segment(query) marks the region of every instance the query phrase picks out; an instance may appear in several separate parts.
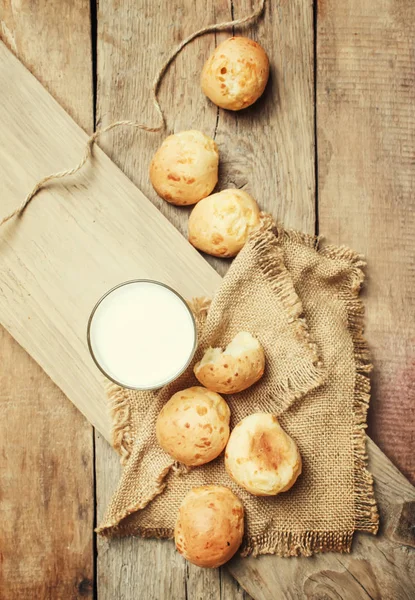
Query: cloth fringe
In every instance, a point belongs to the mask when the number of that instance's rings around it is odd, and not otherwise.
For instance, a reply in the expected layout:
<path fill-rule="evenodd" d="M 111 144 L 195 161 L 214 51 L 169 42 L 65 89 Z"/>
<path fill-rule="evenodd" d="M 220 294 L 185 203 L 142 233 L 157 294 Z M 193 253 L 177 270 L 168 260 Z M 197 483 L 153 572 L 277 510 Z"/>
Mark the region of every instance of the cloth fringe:
<path fill-rule="evenodd" d="M 163 492 L 167 485 L 167 481 L 166 478 L 173 466 L 174 462 L 173 462 L 165 468 L 154 483 L 154 488 L 152 493 L 146 495 L 145 499 L 133 505 L 126 508 L 120 513 L 119 513 L 115 519 L 108 521 L 102 526 L 96 528 L 95 532 L 104 536 L 110 534 L 112 536 L 122 534 L 120 527 L 120 523 L 130 515 L 144 508 L 157 496 Z M 150 533 L 149 535 L 146 537 L 150 537 Z"/>
<path fill-rule="evenodd" d="M 354 495 L 355 517 L 355 530 L 377 534 L 379 525 L 379 515 L 375 499 L 373 478 L 368 469 L 368 458 L 366 444 L 367 413 L 369 407 L 371 383 L 369 375 L 373 368 L 368 344 L 363 334 L 364 330 L 364 306 L 359 295 L 365 276 L 363 270 L 366 264 L 362 256 L 349 248 L 329 246 L 322 250 L 321 254 L 334 258 L 347 260 L 352 266 L 349 282 L 349 287 L 344 290 L 344 299 L 348 317 L 348 325 L 352 338 L 356 368 L 353 408 L 354 430 L 352 436 L 354 463 Z"/>
<path fill-rule="evenodd" d="M 260 268 L 268 280 L 276 296 L 282 304 L 291 324 L 295 325 L 295 334 L 309 349 L 311 353 L 311 363 L 307 365 L 301 370 L 296 371 L 286 382 L 284 387 L 278 385 L 270 399 L 270 411 L 275 412 L 273 399 L 277 398 L 281 405 L 281 413 L 285 410 L 296 400 L 300 398 L 306 393 L 322 385 L 325 378 L 325 370 L 317 346 L 312 340 L 304 317 L 302 304 L 293 286 L 292 278 L 282 259 L 283 249 L 276 249 L 274 243 L 275 237 L 280 238 L 284 236 L 295 242 L 315 248 L 319 239 L 293 230 L 286 230 L 280 225 L 276 223 L 270 214 L 262 213 L 260 225 L 249 237 L 254 243 L 258 256 Z M 277 262 L 274 255 L 270 254 L 270 247 L 281 253 L 281 261 Z"/>
<path fill-rule="evenodd" d="M 359 296 L 365 276 L 363 269 L 366 265 L 366 261 L 362 255 L 345 246 L 328 245 L 319 249 L 320 236 L 315 236 L 292 230 L 286 230 L 278 223 L 275 234 L 279 237 L 284 236 L 292 241 L 315 249 L 319 255 L 335 260 L 345 260 L 351 267 L 350 277 L 343 291 L 343 299 L 346 306 L 349 330 L 352 338 L 356 368 L 356 375 L 353 406 L 354 430 L 352 436 L 354 463 L 354 483 L 355 529 L 376 534 L 379 526 L 379 515 L 375 499 L 374 491 L 373 478 L 368 469 L 368 459 L 366 445 L 367 412 L 369 407 L 371 386 L 369 375 L 373 368 L 368 344 L 363 334 L 364 330 L 364 306 Z"/>
<path fill-rule="evenodd" d="M 106 384 L 106 391 L 109 402 L 109 407 L 112 421 L 111 444 L 120 455 L 120 461 L 123 466 L 128 460 L 132 451 L 133 441 L 131 435 L 130 410 L 129 401 L 127 395 L 127 391 L 123 388 L 113 383 Z"/>
<path fill-rule="evenodd" d="M 246 539 L 238 553 L 242 558 L 251 555 L 255 557 L 267 554 L 276 554 L 282 557 L 291 557 L 300 556 L 309 557 L 316 553 L 333 552 L 350 553 L 353 539 L 353 531 L 339 532 L 322 532 L 310 531 L 302 533 L 279 532 L 275 531 Z M 167 528 L 147 528 L 135 527 L 134 537 L 169 539 L 174 539 L 174 530 Z M 118 529 L 115 532 L 118 537 L 132 536 L 131 532 Z M 95 530 L 105 536 L 106 530 Z M 113 529 L 111 536 L 115 534 Z"/>
<path fill-rule="evenodd" d="M 335 551 L 337 552 L 350 553 L 353 536 L 353 531 L 341 532 L 326 532 L 310 531 L 302 533 L 282 532 L 275 531 L 258 536 L 253 537 L 245 542 L 239 554 L 243 557 L 251 555 L 255 557 L 264 554 L 276 554 L 282 557 L 304 556 L 309 557 L 316 553 Z"/>
<path fill-rule="evenodd" d="M 203 320 L 206 318 L 211 303 L 211 299 L 206 297 L 196 297 L 187 302 L 190 309 L 194 315 L 196 321 Z"/>

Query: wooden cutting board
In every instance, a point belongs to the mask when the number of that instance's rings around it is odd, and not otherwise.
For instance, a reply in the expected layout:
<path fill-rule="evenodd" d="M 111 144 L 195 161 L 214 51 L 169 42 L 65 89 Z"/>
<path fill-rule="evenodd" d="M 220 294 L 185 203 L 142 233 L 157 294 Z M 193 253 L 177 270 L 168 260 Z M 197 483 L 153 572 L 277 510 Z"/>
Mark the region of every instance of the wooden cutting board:
<path fill-rule="evenodd" d="M 222 279 L 216 272 L 99 148 L 95 147 L 93 161 L 79 174 L 50 185 L 39 193 L 25 212 L 24 217 L 7 223 L 0 229 L 0 321 L 17 341 L 23 346 L 96 428 L 109 440 L 110 430 L 103 389 L 103 378 L 90 357 L 86 342 L 86 326 L 91 309 L 102 294 L 117 283 L 134 278 L 153 278 L 169 284 L 187 298 L 212 295 Z M 0 217 L 17 207 L 36 181 L 45 175 L 77 164 L 83 153 L 87 135 L 12 54 L 0 43 L 0 200 Z"/>

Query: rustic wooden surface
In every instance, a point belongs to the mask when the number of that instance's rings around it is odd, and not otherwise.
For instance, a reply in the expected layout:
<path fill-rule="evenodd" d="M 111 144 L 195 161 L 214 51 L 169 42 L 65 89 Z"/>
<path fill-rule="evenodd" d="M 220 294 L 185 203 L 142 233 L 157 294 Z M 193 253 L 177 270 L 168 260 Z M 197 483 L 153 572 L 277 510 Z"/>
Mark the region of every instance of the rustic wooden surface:
<path fill-rule="evenodd" d="M 317 61 L 317 116 L 320 231 L 334 243 L 345 243 L 362 252 L 368 259 L 367 334 L 374 357 L 374 399 L 370 413 L 370 433 L 383 450 L 407 476 L 415 480 L 415 321 L 414 317 L 415 285 L 414 254 L 415 216 L 414 203 L 415 181 L 414 155 L 415 149 L 415 3 L 411 0 L 381 0 L 336 2 L 327 0 L 318 4 Z"/>
<path fill-rule="evenodd" d="M 94 574 L 93 531 L 94 517 L 94 483 L 93 476 L 92 427 L 22 348 L 1 328 L 0 335 L 1 369 L 0 376 L 0 444 L 1 464 L 0 468 L 1 490 L 0 597 L 4 600 L 36 598 L 70 598 L 79 597 L 92 598 Z"/>
<path fill-rule="evenodd" d="M 73 0 L 69 2 L 61 2 L 57 0 L 19 0 L 2 0 L 0 4 L 0 38 L 47 89 L 76 122 L 87 132 L 92 132 L 94 128 L 93 109 L 93 73 L 90 12 L 91 8 L 89 0 Z M 1 211 L 5 208 L 2 201 Z"/>
<path fill-rule="evenodd" d="M 0 326 L 0 470 L 1 488 L 0 597 L 5 600 L 29 599 L 93 598 L 94 564 L 93 534 L 94 516 L 93 432 L 91 425 L 11 336 Z M 91 54 L 89 0 L 77 0 L 63 5 L 59 0 L 32 2 L 24 0 L 18 4 L 7 0 L 0 4 L 0 36 L 20 59 L 54 95 L 80 125 L 87 131 L 93 131 L 92 90 L 92 63 L 84 58 Z M 3 190 L 1 183 L 0 206 L 4 211 Z M 83 94 L 73 94 L 73 81 Z"/>
<path fill-rule="evenodd" d="M 203 37 L 183 52 L 162 85 L 161 101 L 168 109 L 168 130 L 196 127 L 216 136 L 224 160 L 220 185 L 243 187 L 258 197 L 260 204 L 290 225 L 313 232 L 315 220 L 313 58 L 313 4 L 277 2 L 265 23 L 248 33 L 263 43 L 275 63 L 271 85 L 258 105 L 242 115 L 231 115 L 217 110 L 195 91 L 194 83 L 206 55 L 225 34 Z M 410 60 L 402 50 L 410 41 L 410 18 L 398 29 L 404 10 L 394 10 L 394 2 L 368 4 L 369 0 L 359 4 L 348 2 L 345 9 L 328 2 L 319 2 L 318 31 L 326 46 L 318 47 L 324 61 L 317 62 L 318 106 L 318 124 L 319 187 L 330 162 L 331 190 L 320 210 L 320 232 L 330 231 L 330 241 L 346 242 L 368 253 L 367 246 L 359 246 L 367 228 L 360 229 L 360 236 L 349 237 L 362 207 L 353 205 L 354 198 L 342 196 L 344 205 L 350 206 L 350 225 L 340 219 L 344 209 L 338 204 L 340 180 L 343 193 L 354 194 L 357 186 L 347 178 L 347 161 L 355 160 L 356 170 L 363 163 L 369 173 L 373 160 L 383 160 L 377 139 L 367 145 L 358 162 L 352 151 L 353 137 L 345 149 L 340 139 L 355 116 L 353 94 L 346 109 L 340 101 L 353 89 L 362 66 L 357 61 L 363 49 L 378 89 L 365 101 L 362 89 L 358 100 L 364 104 L 359 125 L 370 138 L 375 98 L 386 96 L 382 141 L 393 122 L 396 147 L 411 143 L 410 85 L 399 85 L 399 76 L 404 79 Z M 224 2 L 184 2 L 167 3 L 158 10 L 153 2 L 99 0 L 97 54 L 98 119 L 102 125 L 115 118 L 152 116 L 145 85 L 169 47 L 201 24 L 243 15 L 256 3 L 242 1 L 231 5 Z M 333 555 L 311 559 L 284 560 L 273 557 L 232 561 L 230 570 L 254 598 L 407 598 L 412 597 L 410 553 L 393 535 L 394 544 L 382 535 L 374 545 L 371 537 L 359 535 L 354 554 L 347 558 Z M 185 565 L 168 542 L 135 539 L 108 543 L 98 539 L 97 598 L 222 598 L 239 600 L 249 598 L 224 571 L 205 571 Z M 56 60 L 67 66 L 70 41 L 89 22 L 82 1 L 67 17 L 66 33 L 59 30 L 59 48 L 51 24 L 60 20 L 59 10 L 43 19 L 43 36 L 28 65 L 70 111 L 78 102 L 87 113 L 85 95 L 72 94 L 60 76 L 63 66 L 55 69 L 43 58 L 52 45 Z M 160 207 L 181 232 L 185 232 L 186 213 L 160 202 L 149 187 L 146 167 L 162 136 L 126 132 L 109 136 L 102 146 L 141 189 Z M 414 499 L 413 491 L 371 444 L 371 458 L 380 486 L 383 523 L 391 522 L 391 504 Z M 119 470 L 117 459 L 101 436 L 96 435 L 96 475 L 98 520 L 117 480 Z M 29 17 L 32 3 L 26 0 L 18 20 L 6 1 L 7 23 L 0 13 L 3 40 L 18 40 L 21 48 L 30 47 Z M 408 330 L 411 282 L 399 277 L 398 285 L 388 290 L 389 310 L 398 299 L 401 322 Z M 376 199 L 365 195 L 366 220 L 374 219 L 371 244 L 372 262 L 376 260 L 380 245 L 398 227 L 385 216 L 384 238 L 377 240 Z M 391 170 L 402 165 L 395 155 L 396 165 L 384 164 L 390 196 L 403 198 L 409 207 L 409 165 L 403 164 L 400 183 L 404 189 L 397 189 Z M 390 89 L 384 85 L 385 70 L 375 70 L 383 62 L 381 28 L 384 19 L 392 31 L 388 47 Z M 396 420 L 389 415 L 387 421 L 391 425 L 383 445 L 394 444 L 393 437 L 400 429 L 407 411 Z M 411 371 L 405 368 L 398 383 L 399 397 L 409 398 Z M 25 597 L 33 590 L 11 587 L 12 573 L 4 571 L 14 598 Z M 332 82 L 329 91 L 344 79 L 340 95 L 332 99 L 324 86 L 325 77 Z M 335 135 L 334 155 L 329 157 L 325 143 L 325 135 Z M 383 252 L 383 260 L 392 278 L 396 259 Z M 392 319 L 376 322 L 377 331 L 391 333 Z M 404 210 L 400 214 L 408 240 L 411 215 Z M 385 339 L 379 362 L 383 370 L 389 351 Z M 410 456 L 403 445 L 394 457 L 398 463 Z M 17 370 L 27 357 L 16 345 L 21 355 L 12 363 Z M 374 173 L 368 189 L 381 191 Z M 370 20 L 376 19 L 379 40 L 369 27 Z M 340 110 L 347 110 L 340 125 L 334 117 Z M 168 28 L 162 26 L 165 13 L 177 16 L 170 18 Z M 73 590 L 73 597 L 83 597 L 83 586 Z M 351 22 L 349 5 L 361 18 Z M 326 118 L 331 119 L 335 133 L 327 132 Z M 85 575 L 86 594 L 91 594 L 89 576 Z M 65 493 L 75 496 L 78 489 L 73 484 Z M 385 213 L 391 199 L 382 194 Z M 82 42 L 73 51 L 82 58 Z M 186 106 L 186 110 L 172 111 L 171 106 Z M 92 441 L 82 443 L 92 454 Z M 343 46 L 333 43 L 333 35 L 342 40 Z M 149 51 L 133 53 L 135 46 Z M 221 273 L 227 269 L 212 261 Z M 408 357 L 402 342 L 398 350 Z M 6 399 L 15 398 L 15 392 L 9 391 Z M 384 425 L 376 421 L 374 433 Z M 39 576 L 40 583 L 48 582 L 48 577 Z M 406 300 L 408 313 L 401 312 Z M 9 368 L 9 382 L 15 378 Z M 37 9 L 45 14 L 44 3 Z M 399 255 L 404 264 L 407 253 Z M 356 31 L 361 46 L 356 46 Z M 395 407 L 395 398 L 387 399 Z"/>

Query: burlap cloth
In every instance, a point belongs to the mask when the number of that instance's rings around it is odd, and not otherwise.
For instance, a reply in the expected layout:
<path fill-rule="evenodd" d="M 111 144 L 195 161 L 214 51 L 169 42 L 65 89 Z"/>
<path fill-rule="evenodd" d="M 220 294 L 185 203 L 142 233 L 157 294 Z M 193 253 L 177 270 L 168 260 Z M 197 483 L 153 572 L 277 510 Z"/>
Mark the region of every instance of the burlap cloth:
<path fill-rule="evenodd" d="M 98 531 L 106 535 L 131 535 L 172 537 L 176 517 L 181 500 L 192 487 L 212 483 L 228 486 L 242 499 L 245 509 L 245 535 L 241 554 L 309 555 L 322 551 L 350 551 L 354 530 L 377 533 L 378 521 L 372 478 L 366 467 L 365 432 L 370 386 L 368 375 L 371 368 L 367 346 L 363 338 L 363 308 L 358 296 L 363 279 L 363 260 L 350 250 L 331 246 L 320 249 L 314 237 L 275 226 L 270 217 L 264 216 L 261 230 L 255 232 L 233 263 L 209 309 L 201 303 L 194 304 L 199 324 L 199 347 L 192 365 L 178 380 L 157 392 L 136 392 L 112 386 L 109 391 L 114 423 L 113 445 L 120 454 L 124 467 L 121 479 Z M 282 426 L 297 442 L 303 459 L 303 472 L 292 489 L 275 497 L 255 497 L 233 483 L 224 469 L 223 456 L 208 464 L 190 470 L 176 463 L 157 445 L 154 423 L 161 408 L 175 391 L 198 384 L 191 369 L 209 345 L 224 347 L 240 329 L 249 331 L 259 339 L 267 353 L 266 373 L 260 382 L 243 393 L 225 397 L 231 409 L 231 427 L 252 412 L 270 412 L 277 415 Z"/>

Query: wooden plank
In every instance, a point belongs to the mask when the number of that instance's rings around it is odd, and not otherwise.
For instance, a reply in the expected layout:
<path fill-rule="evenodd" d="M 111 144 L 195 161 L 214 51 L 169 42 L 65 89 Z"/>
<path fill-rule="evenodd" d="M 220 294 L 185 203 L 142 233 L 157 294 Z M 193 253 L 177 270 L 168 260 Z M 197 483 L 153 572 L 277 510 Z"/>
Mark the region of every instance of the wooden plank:
<path fill-rule="evenodd" d="M 309 233 L 314 233 L 315 221 L 314 114 L 313 8 L 312 1 L 294 0 L 287 2 L 279 0 L 266 3 L 264 15 L 257 25 L 248 30 L 236 31 L 236 35 L 248 35 L 263 45 L 270 59 L 270 80 L 262 98 L 249 108 L 238 112 L 219 110 L 216 137 L 223 161 L 220 182 L 221 188 L 236 187 L 244 189 L 256 197 L 262 210 L 270 213 L 288 227 L 296 228 Z M 236 19 L 248 14 L 258 3 L 254 0 L 242 0 L 235 2 L 223 3 L 223 9 L 217 20 L 227 20 L 232 16 Z M 224 32 L 217 35 L 218 43 L 230 36 Z M 207 101 L 209 110 L 214 111 L 213 105 Z"/>
<path fill-rule="evenodd" d="M 89 0 L 77 0 L 62 3 L 57 0 L 21 0 L 17 3 L 12 0 L 3 0 L 1 4 L 0 21 L 0 38 L 28 69 L 45 87 L 76 122 L 88 133 L 93 132 L 93 103 L 90 5 Z M 2 202 L 1 211 L 5 210 Z"/>
<path fill-rule="evenodd" d="M 317 111 L 318 139 L 319 209 L 320 230 L 332 241 L 347 244 L 362 252 L 368 260 L 367 321 L 367 337 L 372 348 L 375 368 L 374 377 L 374 398 L 370 415 L 370 431 L 374 439 L 400 469 L 415 482 L 415 438 L 414 434 L 415 390 L 413 383 L 415 371 L 414 343 L 415 339 L 415 272 L 412 265 L 415 248 L 415 215 L 413 205 L 415 174 L 413 160 L 415 149 L 415 57 L 413 50 L 415 39 L 415 4 L 410 0 L 399 2 L 379 0 L 349 0 L 340 3 L 329 0 L 318 4 Z"/>
<path fill-rule="evenodd" d="M 251 600 L 252 597 L 246 592 L 230 574 L 226 568 L 221 568 L 221 598 L 224 600 Z"/>
<path fill-rule="evenodd" d="M 93 598 L 94 566 L 92 535 L 94 514 L 92 445 L 92 428 L 24 350 L 1 327 L 0 332 L 1 367 L 0 378 L 0 448 L 2 457 L 0 469 L 1 489 L 1 558 L 0 579 L 1 599 L 8 600 L 35 598 Z"/>
<path fill-rule="evenodd" d="M 0 581 L 1 597 L 5 599 L 93 597 L 93 556 L 92 533 L 94 514 L 92 445 L 92 428 L 25 351 L 1 327 L 0 332 L 1 370 L 0 377 L 0 441 L 2 457 L 0 470 L 1 486 L 1 558 Z"/>
<path fill-rule="evenodd" d="M 93 457 L 92 427 L 66 398 L 41 369 L 4 329 L 0 327 L 0 439 L 2 495 L 2 530 L 0 584 L 2 598 L 92 598 L 94 582 L 94 554 L 92 534 L 94 518 Z M 62 5 L 58 0 L 35 3 L 24 0 L 18 5 L 7 0 L 2 3 L 0 18 L 0 36 L 16 55 L 59 100 L 86 130 L 91 130 L 93 122 L 92 81 L 91 72 L 89 2 L 80 0 Z M 75 78 L 81 94 L 73 94 L 72 82 Z"/>
<path fill-rule="evenodd" d="M 0 320 L 93 424 L 109 439 L 110 429 L 103 391 L 103 380 L 90 358 L 86 343 L 86 323 L 93 305 L 102 293 L 118 282 L 136 277 L 150 277 L 169 283 L 186 297 L 211 295 L 221 280 L 219 276 L 100 149 L 95 150 L 93 165 L 70 181 L 48 186 L 28 208 L 23 218 L 7 224 L 0 234 Z M 83 151 L 86 135 L 7 49 L 0 44 L 0 130 L 0 179 L 2 183 L 2 211 L 8 212 L 19 203 L 33 183 L 44 174 L 77 162 Z"/>
<path fill-rule="evenodd" d="M 181 53 L 166 75 L 160 90 L 160 102 L 165 111 L 168 133 L 196 127 L 217 140 L 221 159 L 219 188 L 236 187 L 245 189 L 257 198 L 262 209 L 284 219 L 286 224 L 314 233 L 314 166 L 313 13 L 311 3 L 304 10 L 304 3 L 298 0 L 292 3 L 268 3 L 264 20 L 255 26 L 237 33 L 250 36 L 262 43 L 269 54 L 272 64 L 271 80 L 263 100 L 239 115 L 218 109 L 204 97 L 199 86 L 200 71 L 216 44 L 233 32 L 205 36 L 196 40 Z M 99 2 L 97 62 L 98 123 L 103 126 L 122 118 L 137 118 L 149 124 L 156 118 L 149 96 L 150 84 L 167 51 L 191 32 L 209 23 L 231 20 L 251 13 L 257 3 L 247 0 L 238 3 L 209 1 L 148 3 L 129 0 Z M 142 191 L 181 232 L 186 236 L 189 210 L 172 206 L 157 197 L 148 179 L 148 166 L 152 156 L 167 133 L 149 134 L 135 132 L 115 131 L 99 144 Z M 202 598 L 209 592 L 212 598 L 218 597 L 231 598 L 231 588 L 238 597 L 241 593 L 223 571 L 203 571 L 189 565 L 187 582 L 189 598 Z M 208 257 L 210 263 L 223 275 L 230 263 Z M 114 564 L 125 559 L 113 554 Z M 136 48 L 147 49 L 137 53 Z"/>
<path fill-rule="evenodd" d="M 375 476 L 376 494 L 379 503 L 381 522 L 381 530 L 377 537 L 363 534 L 357 534 L 351 555 L 331 553 L 312 558 L 293 558 L 287 559 L 271 556 L 233 560 L 228 566 L 230 571 L 255 600 L 274 600 L 278 598 L 293 600 L 300 598 L 340 598 L 344 600 L 367 600 L 371 598 L 378 600 L 393 598 L 395 600 L 410 600 L 413 596 L 415 588 L 415 551 L 403 544 L 393 540 L 393 533 L 387 531 L 395 507 L 407 502 L 415 502 L 415 489 L 374 444 L 369 439 L 370 469 Z"/>

